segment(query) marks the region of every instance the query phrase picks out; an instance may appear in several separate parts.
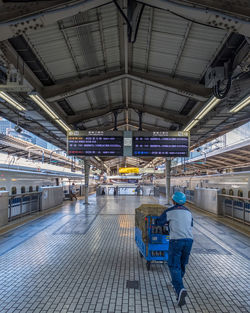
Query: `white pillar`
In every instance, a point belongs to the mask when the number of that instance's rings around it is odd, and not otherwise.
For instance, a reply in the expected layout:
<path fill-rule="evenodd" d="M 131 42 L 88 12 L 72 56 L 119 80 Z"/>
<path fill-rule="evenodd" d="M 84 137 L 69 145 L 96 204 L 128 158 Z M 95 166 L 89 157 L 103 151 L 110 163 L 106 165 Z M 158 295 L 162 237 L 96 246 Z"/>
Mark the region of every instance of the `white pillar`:
<path fill-rule="evenodd" d="M 167 204 L 171 204 L 170 199 L 170 178 L 171 162 L 171 158 L 166 158 L 165 166 L 166 170 L 166 194 Z"/>

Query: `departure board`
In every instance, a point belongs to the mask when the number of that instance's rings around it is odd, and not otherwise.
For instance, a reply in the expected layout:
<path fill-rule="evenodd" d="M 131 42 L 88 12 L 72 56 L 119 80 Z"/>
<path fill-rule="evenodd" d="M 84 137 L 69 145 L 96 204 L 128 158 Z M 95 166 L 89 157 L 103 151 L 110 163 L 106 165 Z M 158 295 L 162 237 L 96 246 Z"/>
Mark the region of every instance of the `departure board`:
<path fill-rule="evenodd" d="M 151 157 L 185 157 L 189 156 L 189 132 L 177 132 L 179 131 L 171 132 L 147 132 L 137 131 L 133 133 L 133 137 L 132 144 L 133 142 L 132 153 L 133 156 L 142 157 L 150 156 Z"/>
<path fill-rule="evenodd" d="M 109 131 L 105 132 L 101 131 L 69 131 L 68 134 L 67 146 L 68 150 L 68 155 L 73 156 L 123 156 L 123 132 L 117 131 Z"/>

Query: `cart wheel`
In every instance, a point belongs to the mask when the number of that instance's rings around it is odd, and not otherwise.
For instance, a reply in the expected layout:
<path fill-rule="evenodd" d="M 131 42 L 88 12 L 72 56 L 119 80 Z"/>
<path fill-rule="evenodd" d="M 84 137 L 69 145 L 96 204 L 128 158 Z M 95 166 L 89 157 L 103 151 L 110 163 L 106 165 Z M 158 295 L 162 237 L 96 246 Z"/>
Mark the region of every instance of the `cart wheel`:
<path fill-rule="evenodd" d="M 150 267 L 151 263 L 152 262 L 148 261 L 146 263 L 147 270 L 150 271 Z"/>
<path fill-rule="evenodd" d="M 139 250 L 139 254 L 142 259 L 143 255 Z"/>

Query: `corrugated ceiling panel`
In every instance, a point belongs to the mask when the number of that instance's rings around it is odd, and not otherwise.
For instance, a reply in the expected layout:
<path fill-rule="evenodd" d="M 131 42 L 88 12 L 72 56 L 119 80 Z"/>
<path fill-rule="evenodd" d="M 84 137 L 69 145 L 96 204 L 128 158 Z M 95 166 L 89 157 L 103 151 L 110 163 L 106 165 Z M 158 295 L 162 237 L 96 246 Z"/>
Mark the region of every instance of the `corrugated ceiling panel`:
<path fill-rule="evenodd" d="M 89 95 L 94 108 L 96 108 L 100 107 L 100 108 L 104 107 L 109 104 L 108 97 L 108 92 L 106 86 L 103 86 L 99 87 L 89 91 L 88 93 Z"/>
<path fill-rule="evenodd" d="M 153 52 L 157 52 L 176 56 L 177 52 L 178 53 L 181 42 L 183 38 L 183 36 L 172 34 L 165 32 L 159 32 L 153 31 L 152 36 L 151 47 L 151 51 Z"/>
<path fill-rule="evenodd" d="M 109 84 L 110 91 L 111 97 L 111 102 L 114 103 L 121 103 L 123 101 L 122 86 L 122 81 L 119 81 L 115 82 L 111 84 Z"/>
<path fill-rule="evenodd" d="M 163 72 L 171 73 L 179 50 L 188 24 L 185 20 L 160 10 L 154 9 L 154 15 L 151 41 L 151 45 L 149 57 L 149 69 L 154 71 L 155 70 L 160 70 Z"/>
<path fill-rule="evenodd" d="M 145 98 L 145 104 L 152 105 L 150 106 L 160 107 L 162 103 L 162 101 L 166 92 L 166 91 L 156 88 L 149 86 L 146 87 Z"/>
<path fill-rule="evenodd" d="M 84 126 L 87 128 L 98 127 L 99 125 L 98 120 L 96 119 L 91 119 L 93 120 L 86 121 L 84 122 Z"/>
<path fill-rule="evenodd" d="M 154 126 L 156 124 L 157 120 L 158 119 L 154 116 L 150 114 L 145 113 L 144 112 L 142 121 L 147 124 Z"/>
<path fill-rule="evenodd" d="M 129 109 L 129 115 L 130 119 L 136 122 L 140 121 L 139 120 L 139 117 L 137 113 L 136 114 L 135 110 L 131 109 Z"/>
<path fill-rule="evenodd" d="M 154 9 L 154 16 L 153 31 L 161 31 L 166 32 L 170 34 L 174 34 L 182 36 L 184 34 L 187 27 L 188 21 L 187 21 L 183 18 L 181 18 L 165 11 L 164 10 Z"/>
<path fill-rule="evenodd" d="M 215 29 L 196 24 L 192 24 L 187 41 L 183 50 L 179 65 L 176 72 L 177 75 L 190 77 L 197 78 L 201 78 L 208 64 L 213 60 L 215 56 L 222 44 L 227 33 L 223 30 Z"/>
<path fill-rule="evenodd" d="M 166 121 L 162 118 L 157 118 L 156 125 L 160 127 L 165 127 L 167 129 L 173 124 L 171 123 Z"/>
<path fill-rule="evenodd" d="M 120 65 L 120 56 L 119 39 L 118 28 L 115 28 L 111 27 L 113 28 L 104 29 L 103 34 L 104 32 L 104 44 L 105 52 L 107 60 L 106 61 L 109 68 L 115 67 L 119 67 Z"/>
<path fill-rule="evenodd" d="M 151 31 L 150 26 L 150 12 L 151 8 L 145 6 L 138 30 L 136 42 L 133 45 L 133 65 L 134 67 L 147 70 L 147 66 L 146 64 L 148 52 L 148 46 L 150 39 L 150 35 Z"/>
<path fill-rule="evenodd" d="M 134 48 L 133 51 L 133 64 L 134 68 L 139 69 L 145 70 L 146 61 L 147 57 L 146 51 L 147 50 L 143 49 Z"/>
<path fill-rule="evenodd" d="M 153 52 L 150 53 L 149 62 L 149 70 L 154 71 L 160 71 L 164 73 L 168 73 L 168 74 L 172 72 L 174 61 L 175 63 L 175 55 L 167 55 L 163 53 Z"/>
<path fill-rule="evenodd" d="M 131 101 L 135 103 L 142 103 L 143 97 L 144 96 L 145 84 L 140 83 L 135 81 L 132 81 L 131 86 Z"/>
<path fill-rule="evenodd" d="M 186 103 L 188 99 L 189 98 L 187 98 L 183 96 L 168 92 L 167 98 L 164 107 L 165 109 L 169 109 L 180 112 Z"/>
<path fill-rule="evenodd" d="M 107 114 L 98 118 L 99 123 L 102 125 L 107 125 L 109 122 L 110 126 L 111 130 L 114 126 L 113 121 L 113 114 L 109 113 L 111 114 Z"/>
<path fill-rule="evenodd" d="M 112 3 L 111 2 L 110 4 L 103 6 L 98 9 L 101 14 L 101 19 L 103 27 L 106 28 L 113 27 L 118 25 L 118 14 L 120 14 L 117 9 L 115 5 Z"/>
<path fill-rule="evenodd" d="M 68 38 L 71 45 L 73 54 L 77 57 L 77 61 L 80 67 L 80 69 L 84 69 L 88 68 L 88 69 L 99 66 L 104 64 L 103 61 L 103 56 L 102 51 L 101 40 L 99 31 L 93 32 L 88 32 L 86 28 L 83 31 L 75 30 L 75 35 Z"/>
<path fill-rule="evenodd" d="M 75 68 L 73 62 L 66 44 L 62 34 L 57 24 L 53 24 L 35 32 L 28 33 L 27 36 L 28 41 L 40 58 L 42 62 L 55 79 L 58 79 L 69 76 L 75 76 L 76 74 Z M 64 76 L 64 70 L 66 74 Z"/>
<path fill-rule="evenodd" d="M 91 108 L 90 104 L 86 95 L 86 93 L 82 93 L 75 95 L 71 97 L 67 98 L 67 100 L 73 110 L 73 111 L 77 112 L 83 110 L 91 109 Z"/>

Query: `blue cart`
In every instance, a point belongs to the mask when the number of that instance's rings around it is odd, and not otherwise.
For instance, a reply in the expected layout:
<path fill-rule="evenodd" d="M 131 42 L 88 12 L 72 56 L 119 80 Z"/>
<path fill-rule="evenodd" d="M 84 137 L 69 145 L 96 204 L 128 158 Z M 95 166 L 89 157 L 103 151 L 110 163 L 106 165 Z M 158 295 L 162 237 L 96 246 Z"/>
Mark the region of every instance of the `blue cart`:
<path fill-rule="evenodd" d="M 140 256 L 145 258 L 147 262 L 146 261 L 147 270 L 150 271 L 150 266 L 152 261 L 161 262 L 167 262 L 168 258 L 169 240 L 168 226 L 155 226 L 155 219 L 159 217 L 155 216 L 147 216 L 145 219 L 145 226 L 147 231 L 146 236 L 146 244 L 143 240 L 142 235 L 142 230 L 135 226 L 135 239 L 137 247 L 138 247 Z"/>

